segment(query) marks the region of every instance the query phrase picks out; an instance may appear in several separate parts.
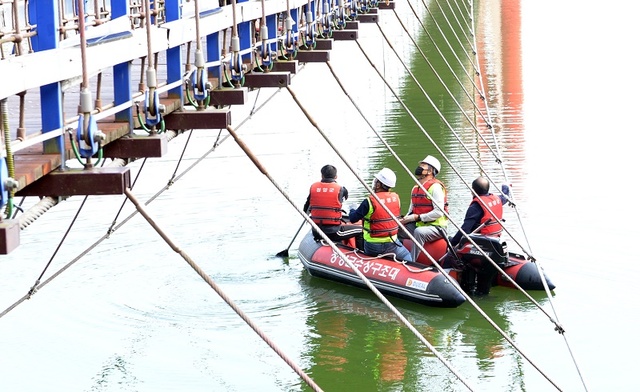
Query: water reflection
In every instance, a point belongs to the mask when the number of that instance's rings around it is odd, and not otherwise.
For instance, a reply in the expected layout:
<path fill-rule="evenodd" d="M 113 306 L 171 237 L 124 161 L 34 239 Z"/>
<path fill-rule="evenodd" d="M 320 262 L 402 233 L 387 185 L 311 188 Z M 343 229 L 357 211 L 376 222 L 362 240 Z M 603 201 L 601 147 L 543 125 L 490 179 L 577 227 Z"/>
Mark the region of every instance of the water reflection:
<path fill-rule="evenodd" d="M 324 390 L 334 390 L 348 386 L 365 390 L 392 391 L 401 388 L 444 388 L 441 390 L 459 390 L 464 384 L 452 381 L 451 373 L 396 317 L 374 294 L 365 290 L 335 283 L 311 276 L 303 270 L 299 278 L 308 298 L 314 304 L 307 320 L 310 333 L 306 358 L 311 364 L 308 371 Z M 471 383 L 485 384 L 494 377 L 501 376 L 490 385 L 524 385 L 523 360 L 514 354 L 514 349 L 494 328 L 487 328 L 487 321 L 467 304 L 457 309 L 436 309 L 392 298 L 392 302 L 416 328 Z M 516 333 L 510 320 L 538 311 L 537 307 L 520 293 L 510 289 L 497 288 L 490 296 L 478 299 L 478 304 L 497 325 L 512 338 Z M 538 293 L 533 297 L 544 304 L 544 294 Z"/>

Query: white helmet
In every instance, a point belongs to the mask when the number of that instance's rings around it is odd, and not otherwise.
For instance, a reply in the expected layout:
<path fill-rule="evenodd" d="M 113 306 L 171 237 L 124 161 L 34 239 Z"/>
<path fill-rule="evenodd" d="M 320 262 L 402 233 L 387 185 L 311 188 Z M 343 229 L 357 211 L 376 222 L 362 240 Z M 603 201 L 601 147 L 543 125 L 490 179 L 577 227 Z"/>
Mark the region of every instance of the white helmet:
<path fill-rule="evenodd" d="M 437 174 L 440 172 L 441 168 L 440 162 L 434 157 L 430 155 L 429 155 L 423 159 L 420 163 L 425 163 L 431 166 L 435 169 L 435 173 L 433 174 Z"/>
<path fill-rule="evenodd" d="M 394 172 L 390 169 L 388 168 L 382 168 L 374 177 L 378 180 L 383 184 L 390 188 L 394 187 L 396 183 L 396 176 Z"/>

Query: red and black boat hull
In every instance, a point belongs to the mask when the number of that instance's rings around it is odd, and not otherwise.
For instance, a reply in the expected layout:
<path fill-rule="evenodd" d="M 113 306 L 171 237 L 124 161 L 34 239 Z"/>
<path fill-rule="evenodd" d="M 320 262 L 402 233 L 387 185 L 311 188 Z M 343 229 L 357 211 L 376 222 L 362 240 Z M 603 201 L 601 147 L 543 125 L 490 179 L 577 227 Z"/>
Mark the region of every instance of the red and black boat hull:
<path fill-rule="evenodd" d="M 368 279 L 381 293 L 430 306 L 452 308 L 460 305 L 465 302 L 465 297 L 461 294 L 460 289 L 452 277 L 440 273 L 435 268 L 416 263 L 395 260 L 387 257 L 373 257 L 365 255 L 360 251 L 342 244 L 336 244 L 344 256 L 348 258 Z M 309 232 L 301 241 L 298 251 L 299 256 L 304 266 L 311 275 L 363 288 L 367 287 L 365 283 L 337 253 L 329 245 L 314 241 L 313 235 Z"/>

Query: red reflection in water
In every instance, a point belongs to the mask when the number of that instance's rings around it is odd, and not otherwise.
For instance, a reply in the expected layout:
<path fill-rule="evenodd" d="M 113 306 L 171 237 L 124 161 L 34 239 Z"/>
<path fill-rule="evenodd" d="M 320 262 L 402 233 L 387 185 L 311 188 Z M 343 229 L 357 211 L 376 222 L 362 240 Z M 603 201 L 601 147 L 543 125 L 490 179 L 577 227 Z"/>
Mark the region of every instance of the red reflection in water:
<path fill-rule="evenodd" d="M 493 126 L 496 136 L 500 153 L 509 171 L 509 176 L 517 182 L 521 182 L 524 156 L 522 152 L 524 148 L 523 103 L 521 38 L 521 4 L 519 0 L 505 2 L 498 0 L 479 3 L 480 19 L 478 26 L 483 26 L 482 30 L 478 31 L 478 58 L 482 81 L 487 97 L 487 103 L 491 111 Z M 481 153 L 482 163 L 488 168 L 495 167 L 495 160 L 493 154 L 485 143 L 479 143 L 478 147 Z M 496 149 L 491 132 L 482 122 L 478 128 L 492 149 Z M 477 97 L 477 107 L 484 108 L 486 104 Z"/>

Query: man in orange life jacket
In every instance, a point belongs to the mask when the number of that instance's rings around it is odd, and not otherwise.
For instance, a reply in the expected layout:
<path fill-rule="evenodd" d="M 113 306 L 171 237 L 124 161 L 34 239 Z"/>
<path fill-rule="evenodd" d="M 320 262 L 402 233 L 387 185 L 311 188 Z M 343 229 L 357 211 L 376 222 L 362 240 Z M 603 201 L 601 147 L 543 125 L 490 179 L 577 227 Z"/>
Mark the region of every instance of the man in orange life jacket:
<path fill-rule="evenodd" d="M 398 260 L 412 261 L 411 254 L 397 238 L 399 226 L 380 203 L 384 203 L 396 218 L 400 218 L 400 197 L 389 189 L 396 185 L 396 175 L 391 169 L 383 168 L 374 177 L 371 187 L 380 201 L 370 195 L 361 202 L 357 209 L 350 209 L 349 220 L 353 223 L 362 220 L 363 224 L 364 250 L 366 255 L 375 256 L 383 254 L 394 253 Z"/>
<path fill-rule="evenodd" d="M 324 165 L 321 170 L 322 180 L 311 185 L 309 195 L 303 208 L 305 212 L 309 213 L 311 218 L 332 241 L 340 241 L 356 237 L 356 244 L 361 243 L 362 229 L 361 225 L 348 225 L 342 224 L 342 204 L 348 197 L 348 189 L 336 183 L 337 175 L 337 169 L 331 165 Z M 313 232 L 315 240 L 323 239 L 314 229 Z"/>
<path fill-rule="evenodd" d="M 419 244 L 424 247 L 424 244 L 435 241 L 446 236 L 446 228 L 448 220 L 443 211 L 448 211 L 447 193 L 446 188 L 442 182 L 436 178 L 441 168 L 440 162 L 435 157 L 428 155 L 425 159 L 420 162 L 414 173 L 422 184 L 422 188 L 416 185 L 412 188 L 411 195 L 411 202 L 408 212 L 403 218 L 401 222 L 405 227 L 416 239 Z M 411 251 L 413 260 L 417 260 L 420 253 L 418 246 L 413 246 Z M 422 189 L 426 189 L 426 194 Z"/>
<path fill-rule="evenodd" d="M 501 195 L 500 196 L 489 193 L 490 184 L 487 178 L 480 176 L 473 181 L 472 186 L 473 191 L 479 196 L 474 196 L 466 212 L 464 220 L 460 230 L 450 240 L 452 245 L 455 246 L 459 244 L 463 236 L 461 230 L 468 234 L 478 230 L 477 234 L 496 237 L 500 237 L 502 230 L 502 226 L 500 222 L 503 216 L 503 204 L 507 203 L 507 198 Z M 508 185 L 503 185 L 502 190 L 505 195 L 509 198 L 510 192 Z M 493 215 L 498 218 L 497 221 Z M 493 211 L 492 215 L 489 211 Z"/>

